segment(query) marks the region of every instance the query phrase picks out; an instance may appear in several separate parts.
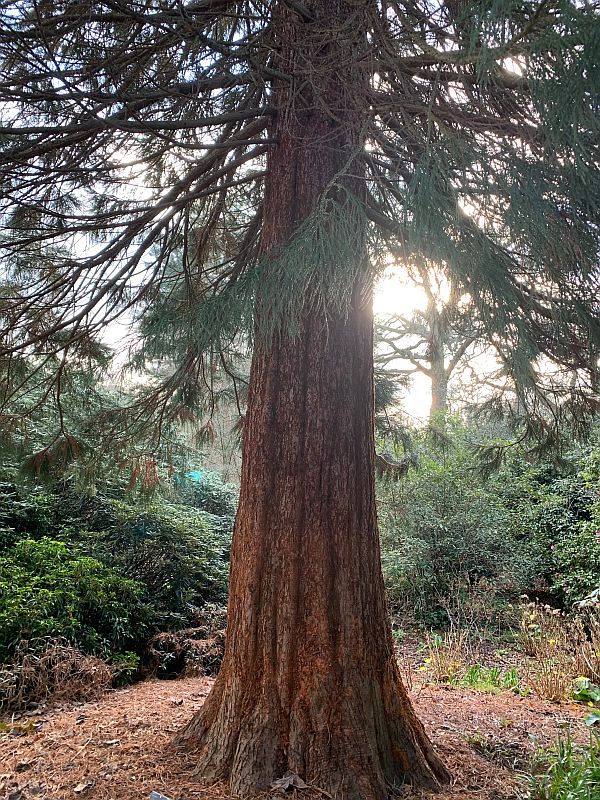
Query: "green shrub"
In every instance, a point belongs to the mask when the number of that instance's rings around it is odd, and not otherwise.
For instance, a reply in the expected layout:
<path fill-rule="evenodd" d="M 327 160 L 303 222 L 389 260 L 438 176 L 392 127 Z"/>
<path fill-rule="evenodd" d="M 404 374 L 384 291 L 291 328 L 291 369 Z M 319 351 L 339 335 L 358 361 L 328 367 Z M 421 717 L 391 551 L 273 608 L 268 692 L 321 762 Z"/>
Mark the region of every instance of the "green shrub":
<path fill-rule="evenodd" d="M 238 502 L 238 489 L 232 484 L 224 483 L 217 474 L 210 472 L 188 473 L 195 478 L 188 477 L 179 483 L 177 494 L 178 498 L 185 504 L 204 512 L 206 519 L 214 531 L 225 537 L 231 538 Z"/>
<path fill-rule="evenodd" d="M 510 518 L 510 525 L 516 536 L 527 548 L 529 560 L 535 565 L 536 583 L 529 587 L 532 594 L 559 604 L 568 609 L 598 586 L 600 571 L 600 514 L 598 510 L 598 479 L 589 468 L 590 459 L 595 455 L 578 454 L 573 460 L 572 474 L 562 474 L 550 465 L 531 465 L 518 458 L 513 459 L 501 472 L 496 481 L 501 499 Z"/>
<path fill-rule="evenodd" d="M 25 492 L 10 482 L 0 482 L 0 551 L 13 546 L 21 538 L 37 538 L 50 533 L 51 527 L 49 512 L 54 498 L 50 493 L 41 491 L 35 492 Z"/>
<path fill-rule="evenodd" d="M 142 601 L 143 588 L 139 583 L 127 579 L 95 559 L 82 555 L 64 543 L 44 537 L 38 541 L 23 539 L 0 555 L 0 660 L 5 661 L 10 657 L 20 640 L 42 637 L 62 637 L 84 652 L 107 656 L 110 652 L 137 646 L 147 637 L 151 615 Z"/>
<path fill-rule="evenodd" d="M 4 579 L 12 581 L 14 602 L 9 611 L 7 592 L 3 592 L 3 607 L 8 615 L 4 644 L 15 642 L 19 635 L 63 635 L 86 651 L 108 654 L 113 650 L 122 650 L 124 645 L 136 649 L 141 646 L 139 631 L 131 637 L 126 630 L 119 634 L 119 625 L 127 626 L 116 612 L 112 622 L 95 620 L 86 626 L 81 614 L 69 610 L 82 605 L 69 594 L 79 595 L 84 589 L 72 562 L 77 561 L 85 579 L 92 570 L 92 563 L 126 587 L 134 580 L 139 604 L 145 608 L 145 627 L 148 637 L 159 630 L 192 624 L 196 608 L 208 602 L 222 603 L 226 600 L 230 541 L 236 504 L 236 491 L 210 475 L 208 480 L 194 490 L 198 508 L 182 502 L 166 502 L 158 494 L 149 499 L 132 498 L 117 488 L 111 497 L 99 494 L 91 496 L 75 492 L 67 484 L 55 485 L 53 489 L 0 484 L 0 554 L 4 556 L 3 567 Z M 35 581 L 31 577 L 36 552 L 48 566 Z M 19 602 L 32 593 L 29 611 L 18 614 Z M 190 502 L 191 497 L 177 497 Z"/>
<path fill-rule="evenodd" d="M 184 616 L 189 606 L 198 606 L 208 602 L 224 602 L 227 592 L 228 564 L 230 539 L 228 531 L 223 532 L 213 526 L 211 517 L 202 511 L 156 498 L 150 503 L 134 505 L 124 501 L 96 497 L 86 511 L 72 518 L 57 531 L 57 537 L 64 541 L 75 542 L 89 555 L 111 566 L 124 576 L 134 579 L 144 586 L 146 596 L 156 609 L 158 627 L 170 624 L 167 618 L 175 615 Z M 182 620 L 172 619 L 173 624 L 181 624 Z"/>
<path fill-rule="evenodd" d="M 214 516 L 230 518 L 235 516 L 238 500 L 238 491 L 234 485 L 223 482 L 216 473 L 204 472 L 200 480 L 189 486 L 189 501 L 191 505 Z"/>
<path fill-rule="evenodd" d="M 140 656 L 136 653 L 132 651 L 121 652 L 113 653 L 111 659 L 111 665 L 113 672 L 113 677 L 112 681 L 114 686 L 122 686 L 132 682 L 138 674 L 140 663 Z"/>
<path fill-rule="evenodd" d="M 480 610 L 493 616 L 493 597 L 517 595 L 527 583 L 530 565 L 511 530 L 509 518 L 502 504 L 478 472 L 476 461 L 463 429 L 449 432 L 450 439 L 440 444 L 425 434 L 420 435 L 419 465 L 398 480 L 381 480 L 378 488 L 384 574 L 392 605 L 414 614 L 418 620 L 433 625 L 446 622 L 450 611 L 473 600 L 477 584 L 485 585 L 485 608 Z"/>
<path fill-rule="evenodd" d="M 101 535 L 102 547 L 112 553 L 114 566 L 123 573 L 143 583 L 149 596 L 153 598 L 159 608 L 175 613 L 183 613 L 188 605 L 198 606 L 208 602 L 224 602 L 227 593 L 229 534 L 214 529 L 205 513 L 182 505 L 157 502 L 145 507 L 137 508 L 114 500 L 112 504 L 115 513 L 114 524 Z"/>

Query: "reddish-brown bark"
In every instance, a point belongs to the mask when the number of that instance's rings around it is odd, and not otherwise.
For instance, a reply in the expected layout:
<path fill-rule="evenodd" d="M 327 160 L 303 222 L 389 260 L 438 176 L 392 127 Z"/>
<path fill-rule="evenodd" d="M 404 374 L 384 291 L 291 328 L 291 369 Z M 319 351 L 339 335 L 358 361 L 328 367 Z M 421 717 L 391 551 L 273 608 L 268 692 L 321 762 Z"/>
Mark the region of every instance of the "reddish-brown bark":
<path fill-rule="evenodd" d="M 448 776 L 414 714 L 398 674 L 387 615 L 380 561 L 374 490 L 372 327 L 370 283 L 364 249 L 356 253 L 361 269 L 348 314 L 321 314 L 305 307 L 299 333 L 293 337 L 284 334 L 255 346 L 251 371 L 239 507 L 233 539 L 226 654 L 220 674 L 206 704 L 179 737 L 199 745 L 198 773 L 206 779 L 227 778 L 234 793 L 246 795 L 263 790 L 289 770 L 343 800 L 382 800 L 391 786 L 407 781 L 432 788 Z M 310 59 L 314 68 L 310 86 L 297 94 L 286 86 L 280 89 L 279 105 L 287 107 L 277 117 L 266 189 L 262 251 L 270 253 L 289 240 L 298 222 L 308 215 L 335 175 L 352 173 L 344 179 L 347 189 L 361 193 L 360 169 L 361 129 L 357 98 L 363 87 L 356 71 L 354 45 L 327 42 L 317 49 L 295 15 L 282 12 L 278 43 L 286 42 L 285 66 L 289 70 Z M 357 3 L 313 0 L 304 5 L 344 23 Z"/>

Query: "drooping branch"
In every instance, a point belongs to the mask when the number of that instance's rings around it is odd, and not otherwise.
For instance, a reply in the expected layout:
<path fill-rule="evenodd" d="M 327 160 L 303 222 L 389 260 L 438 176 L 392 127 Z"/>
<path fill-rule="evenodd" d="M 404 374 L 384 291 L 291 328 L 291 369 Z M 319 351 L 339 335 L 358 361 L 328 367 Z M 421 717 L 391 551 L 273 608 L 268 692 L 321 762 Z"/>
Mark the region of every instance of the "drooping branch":
<path fill-rule="evenodd" d="M 332 102 L 320 87 L 326 72 L 348 66 L 333 63 L 326 44 L 360 29 L 369 45 L 352 53 L 353 67 L 365 76 L 362 141 L 368 197 L 363 212 L 371 224 L 375 258 L 390 255 L 405 265 L 424 257 L 443 266 L 458 287 L 473 298 L 490 337 L 505 336 L 523 364 L 550 355 L 573 368 L 586 362 L 598 336 L 597 313 L 600 132 L 597 114 L 597 9 L 567 3 L 485 4 L 452 0 L 434 9 L 424 0 L 398 0 L 354 5 L 344 22 L 314 11 L 313 2 L 140 0 L 136 3 L 86 1 L 76 4 L 4 4 L 0 28 L 0 199 L 7 286 L 0 309 L 0 346 L 13 354 L 24 348 L 56 354 L 68 345 L 70 354 L 114 319 L 143 319 L 158 291 L 175 296 L 182 281 L 198 299 L 208 299 L 213 322 L 246 310 L 258 279 L 253 277 L 260 226 L 254 211 L 261 207 L 266 153 L 278 144 L 272 132 L 302 94 L 307 110 L 343 125 L 349 108 Z M 302 35 L 290 47 L 293 55 L 282 64 L 277 29 L 281 15 L 299 25 Z M 292 281 L 285 289 L 298 295 L 285 308 L 307 301 Z M 308 62 L 305 53 L 315 44 L 319 59 Z"/>

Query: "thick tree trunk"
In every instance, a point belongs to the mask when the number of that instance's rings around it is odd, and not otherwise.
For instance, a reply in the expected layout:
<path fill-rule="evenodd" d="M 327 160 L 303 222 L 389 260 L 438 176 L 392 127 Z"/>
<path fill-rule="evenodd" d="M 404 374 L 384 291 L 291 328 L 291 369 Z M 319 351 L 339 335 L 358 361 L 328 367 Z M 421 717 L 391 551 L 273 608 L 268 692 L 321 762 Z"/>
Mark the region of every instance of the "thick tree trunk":
<path fill-rule="evenodd" d="M 269 344 L 258 342 L 253 356 L 245 433 L 240 500 L 232 547 L 227 646 L 222 669 L 204 707 L 179 736 L 198 747 L 198 773 L 207 780 L 227 779 L 234 794 L 249 795 L 263 790 L 289 770 L 343 800 L 383 800 L 391 787 L 406 781 L 433 788 L 448 777 L 412 710 L 398 673 L 387 616 L 380 562 L 374 491 L 372 317 L 365 251 L 355 254 L 362 268 L 347 315 L 304 310 L 298 336 L 279 335 Z M 355 52 L 340 52 L 339 35 L 311 46 L 314 29 L 303 31 L 296 15 L 283 13 L 279 33 L 290 49 L 288 69 L 311 56 L 315 76 L 326 61 L 330 69 L 321 68 L 318 94 L 314 85 L 288 100 L 288 113 L 280 112 L 274 133 L 278 140 L 270 157 L 262 248 L 268 254 L 289 240 L 299 220 L 306 218 L 335 175 L 351 172 L 344 185 L 353 191 L 363 192 L 360 174 L 361 133 L 352 98 L 341 89 L 334 70 L 352 72 Z M 342 23 L 357 6 L 356 2 L 313 0 L 304 5 Z"/>

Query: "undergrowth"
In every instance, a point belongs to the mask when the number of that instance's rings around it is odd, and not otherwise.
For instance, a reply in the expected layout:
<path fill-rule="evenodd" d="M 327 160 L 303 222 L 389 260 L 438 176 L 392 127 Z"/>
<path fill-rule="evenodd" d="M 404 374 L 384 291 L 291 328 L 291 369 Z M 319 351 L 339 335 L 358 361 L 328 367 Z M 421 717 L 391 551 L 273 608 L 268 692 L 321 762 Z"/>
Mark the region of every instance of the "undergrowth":
<path fill-rule="evenodd" d="M 64 639 L 41 638 L 22 643 L 16 648 L 11 665 L 0 666 L 0 713 L 19 713 L 31 706 L 50 702 L 71 701 L 85 701 L 98 697 L 109 688 L 122 672 L 121 665 L 111 666 L 99 658 L 82 653 Z"/>
<path fill-rule="evenodd" d="M 512 690 L 524 694 L 532 692 L 541 699 L 552 702 L 575 701 L 593 707 L 600 704 L 600 612 L 597 604 L 583 604 L 571 615 L 541 604 L 529 603 L 523 610 L 519 640 L 522 649 L 528 658 L 521 658 L 518 671 L 513 665 L 505 669 L 495 665 L 489 665 L 481 647 L 483 639 L 473 627 L 452 626 L 442 633 L 429 633 L 426 638 L 424 663 L 418 668 L 430 680 L 437 683 L 489 692 Z"/>
<path fill-rule="evenodd" d="M 531 778 L 527 793 L 523 796 L 523 800 L 597 800 L 600 796 L 600 737 L 596 735 L 591 737 L 588 747 L 576 746 L 571 739 L 560 740 L 554 748 L 538 754 L 535 772 L 540 774 L 534 774 Z"/>
<path fill-rule="evenodd" d="M 524 691 L 517 669 L 513 667 L 505 670 L 495 666 L 486 666 L 477 662 L 478 652 L 465 631 L 451 630 L 443 634 L 435 633 L 428 636 L 426 642 L 426 657 L 420 671 L 427 673 L 428 677 L 436 683 L 448 684 L 452 686 L 493 693 L 509 690 L 520 692 Z"/>
<path fill-rule="evenodd" d="M 600 616 L 595 606 L 580 608 L 575 616 L 568 617 L 563 613 L 548 606 L 531 603 L 525 608 L 521 623 L 521 643 L 526 654 L 532 658 L 534 664 L 527 672 L 527 682 L 540 698 L 550 701 L 573 699 L 583 702 L 594 702 L 600 698 L 595 696 L 595 685 L 600 679 Z"/>

